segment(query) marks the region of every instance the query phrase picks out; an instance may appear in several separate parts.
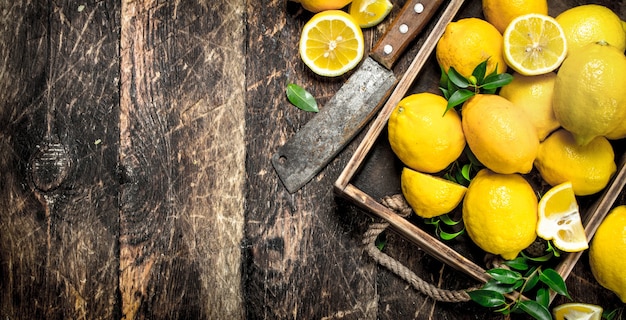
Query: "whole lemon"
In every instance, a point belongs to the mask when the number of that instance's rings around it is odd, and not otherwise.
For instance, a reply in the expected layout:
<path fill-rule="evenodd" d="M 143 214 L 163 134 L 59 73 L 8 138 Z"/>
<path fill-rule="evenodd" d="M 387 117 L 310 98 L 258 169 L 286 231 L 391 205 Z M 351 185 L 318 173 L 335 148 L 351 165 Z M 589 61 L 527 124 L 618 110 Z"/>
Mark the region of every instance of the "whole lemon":
<path fill-rule="evenodd" d="M 302 5 L 303 8 L 311 12 L 316 13 L 321 11 L 337 9 L 341 9 L 343 8 L 352 2 L 352 0 L 291 0 Z"/>
<path fill-rule="evenodd" d="M 506 28 L 513 19 L 519 16 L 530 13 L 537 13 L 547 15 L 548 13 L 548 7 L 547 0 L 482 0 L 482 7 L 485 19 L 496 27 L 500 33 L 503 33 Z"/>
<path fill-rule="evenodd" d="M 458 113 L 453 109 L 446 111 L 447 100 L 439 95 L 425 92 L 407 96 L 401 100 L 392 112 L 388 121 L 388 137 L 392 150 L 405 165 L 415 170 L 428 173 L 435 173 L 444 169 L 461 155 L 466 143 Z"/>
<path fill-rule="evenodd" d="M 447 72 L 451 66 L 462 75 L 469 78 L 477 65 L 488 59 L 487 68 L 487 74 L 489 74 L 497 69 L 497 73 L 502 73 L 506 71 L 507 67 L 503 55 L 503 38 L 499 31 L 492 25 L 486 21 L 478 18 L 465 18 L 452 22 L 447 25 L 442 36 L 439 40 L 436 47 L 436 58 L 441 68 Z"/>
<path fill-rule="evenodd" d="M 553 93 L 556 76 L 555 71 L 541 75 L 533 76 L 525 76 L 518 73 L 514 73 L 512 82 L 504 86 L 500 89 L 499 95 L 510 101 L 524 112 L 535 128 L 539 139 L 542 141 L 553 131 L 560 127 L 559 123 L 556 119 L 552 106 Z"/>
<path fill-rule="evenodd" d="M 624 273 L 626 269 L 626 235 L 626 205 L 621 205 L 612 209 L 597 229 L 589 249 L 589 260 L 592 273 L 599 284 L 617 294 L 622 302 L 626 303 L 626 278 Z"/>
<path fill-rule="evenodd" d="M 570 181 L 575 194 L 581 196 L 595 194 L 604 188 L 616 171 L 616 166 L 613 147 L 606 138 L 599 136 L 583 146 L 577 144 L 572 134 L 564 129 L 558 129 L 540 144 L 535 166 L 544 180 L 552 186 Z"/>
<path fill-rule="evenodd" d="M 576 51 L 588 44 L 600 41 L 604 41 L 618 48 L 622 53 L 626 48 L 626 34 L 622 26 L 622 22 L 619 16 L 609 9 L 603 6 L 595 4 L 587 4 L 571 8 L 561 13 L 555 18 L 565 32 L 569 52 L 571 53 Z"/>
<path fill-rule="evenodd" d="M 450 212 L 460 204 L 467 189 L 465 186 L 456 183 L 436 176 L 415 171 L 409 168 L 405 167 L 401 174 L 401 187 L 403 195 L 408 203 L 416 214 L 423 218 L 430 218 L 442 215 Z"/>
<path fill-rule="evenodd" d="M 472 241 L 485 251 L 494 254 L 498 254 L 508 260 L 514 259 L 520 251 L 532 244 L 536 237 L 536 231 L 538 203 L 537 197 L 530 184 L 520 174 L 501 174 L 495 173 L 488 169 L 482 169 L 471 181 L 464 198 L 462 210 L 464 223 L 468 234 Z"/>
<path fill-rule="evenodd" d="M 529 173 L 532 169 L 534 160 L 537 154 L 539 142 L 535 129 L 524 113 L 511 102 L 501 96 L 490 94 L 477 94 L 466 101 L 462 107 L 462 126 L 469 147 L 479 161 L 485 166 L 495 172 L 504 174 L 517 173 Z"/>
<path fill-rule="evenodd" d="M 604 136 L 610 133 L 626 120 L 626 96 L 623 91 L 626 86 L 626 58 L 623 54 L 623 50 L 606 44 L 592 43 L 568 55 L 558 71 L 554 87 L 553 108 L 556 118 L 562 126 L 573 134 L 577 142 L 582 145 L 588 143 L 597 136 Z"/>

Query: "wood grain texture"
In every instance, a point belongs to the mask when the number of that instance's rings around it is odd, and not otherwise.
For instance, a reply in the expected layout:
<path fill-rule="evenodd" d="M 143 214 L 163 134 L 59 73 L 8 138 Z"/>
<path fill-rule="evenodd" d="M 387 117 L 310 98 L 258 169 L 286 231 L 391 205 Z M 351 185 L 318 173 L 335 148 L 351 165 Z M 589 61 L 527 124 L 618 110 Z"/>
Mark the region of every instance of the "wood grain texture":
<path fill-rule="evenodd" d="M 239 271 L 243 221 L 243 170 L 245 146 L 243 142 L 243 66 L 240 62 L 243 49 L 243 3 L 192 3 L 183 1 L 165 2 L 147 1 L 123 1 L 121 13 L 121 72 L 120 161 L 123 177 L 120 222 L 120 288 L 122 304 L 122 318 L 239 318 L 242 314 L 240 290 L 232 285 L 240 279 Z"/>
<path fill-rule="evenodd" d="M 117 248 L 116 149 L 117 140 L 114 136 L 117 120 L 117 89 L 115 80 L 119 68 L 117 64 L 118 25 L 104 3 L 91 4 L 81 12 L 69 1 L 44 2 L 12 1 L 2 3 L 2 63 L 1 70 L 2 102 L 2 176 L 1 236 L 2 294 L 0 313 L 7 318 L 79 318 L 108 319 L 116 316 L 116 282 L 118 266 Z"/>

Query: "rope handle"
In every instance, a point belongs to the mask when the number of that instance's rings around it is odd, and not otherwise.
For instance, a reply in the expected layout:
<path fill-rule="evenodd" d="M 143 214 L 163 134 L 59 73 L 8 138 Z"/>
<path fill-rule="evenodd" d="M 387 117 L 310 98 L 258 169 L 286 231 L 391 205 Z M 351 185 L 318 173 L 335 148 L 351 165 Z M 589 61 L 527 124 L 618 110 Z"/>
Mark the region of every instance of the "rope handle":
<path fill-rule="evenodd" d="M 376 223 L 372 223 L 364 235 L 363 242 L 366 251 L 373 260 L 385 267 L 401 278 L 406 281 L 416 289 L 427 296 L 441 302 L 464 302 L 472 300 L 467 292 L 468 291 L 476 288 L 471 288 L 464 290 L 448 290 L 439 288 L 432 284 L 425 281 L 412 271 L 397 260 L 384 253 L 376 247 L 375 241 L 380 234 L 389 226 L 389 222 L 380 222 Z M 403 217 L 407 217 L 412 211 L 412 210 L 402 195 L 400 194 L 383 198 L 382 204 L 390 208 Z"/>

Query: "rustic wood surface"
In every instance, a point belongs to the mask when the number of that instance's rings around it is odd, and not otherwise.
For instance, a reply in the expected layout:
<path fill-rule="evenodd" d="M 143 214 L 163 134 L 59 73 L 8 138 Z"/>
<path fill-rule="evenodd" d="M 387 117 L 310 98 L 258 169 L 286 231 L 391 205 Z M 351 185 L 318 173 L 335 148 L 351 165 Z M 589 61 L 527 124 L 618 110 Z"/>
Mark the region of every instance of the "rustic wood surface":
<path fill-rule="evenodd" d="M 1 0 L 0 5 L 0 249 L 0 318 L 9 319 L 499 319 L 503 317 L 470 303 L 439 303 L 425 296 L 373 261 L 363 252 L 362 237 L 373 218 L 346 200 L 336 197 L 331 187 L 364 134 L 359 136 L 311 182 L 294 194 L 287 193 L 270 164 L 271 155 L 314 115 L 290 106 L 283 91 L 290 81 L 308 89 L 323 107 L 346 78 L 326 79 L 315 76 L 301 62 L 296 51 L 300 28 L 312 16 L 295 3 L 284 0 L 172 0 L 69 1 Z M 476 285 L 472 279 L 446 266 L 392 232 L 387 232 L 385 251 L 426 280 L 443 288 L 461 289 Z M 390 174 L 396 161 L 383 144 L 374 151 L 366 167 L 367 174 L 356 180 L 363 189 L 377 196 L 397 192 L 398 177 Z M 611 310 L 624 308 L 617 298 L 594 282 L 584 255 L 567 282 L 574 300 L 600 304 Z M 393 71 L 401 76 L 424 37 L 415 41 Z M 369 50 L 391 20 L 364 32 Z M 459 16 L 480 15 L 480 1 L 468 1 Z M 605 4 L 626 19 L 625 1 L 604 0 Z M 553 15 L 566 6 L 590 1 L 550 1 Z M 413 90 L 432 90 L 420 81 Z M 394 1 L 393 18 L 404 1 Z M 432 68 L 423 76 L 437 76 Z"/>

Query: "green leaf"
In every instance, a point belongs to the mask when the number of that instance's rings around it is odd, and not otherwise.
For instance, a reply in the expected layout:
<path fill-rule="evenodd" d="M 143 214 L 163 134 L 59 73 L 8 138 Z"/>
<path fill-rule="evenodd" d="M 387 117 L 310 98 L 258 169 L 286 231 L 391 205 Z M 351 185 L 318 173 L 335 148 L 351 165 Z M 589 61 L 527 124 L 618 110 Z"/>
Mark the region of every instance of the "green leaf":
<path fill-rule="evenodd" d="M 456 221 L 455 221 L 452 219 L 446 214 L 439 216 L 440 220 L 445 224 L 449 226 L 454 226 L 460 223 L 461 221 L 462 220 Z"/>
<path fill-rule="evenodd" d="M 444 240 L 451 240 L 461 235 L 465 232 L 465 229 L 463 229 L 455 233 L 450 233 L 440 230 L 439 233 L 439 237 Z"/>
<path fill-rule="evenodd" d="M 491 269 L 486 271 L 492 278 L 502 283 L 507 284 L 514 284 L 518 281 L 523 279 L 522 275 L 518 272 L 511 270 L 499 268 L 494 268 L 496 269 Z"/>
<path fill-rule="evenodd" d="M 536 262 L 544 262 L 548 261 L 554 256 L 553 252 L 550 252 L 545 255 L 538 257 L 532 257 L 528 256 L 522 252 L 522 256 L 529 260 Z"/>
<path fill-rule="evenodd" d="M 550 292 L 548 289 L 544 288 L 541 288 L 537 290 L 536 301 L 543 306 L 547 308 L 549 307 L 550 301 Z"/>
<path fill-rule="evenodd" d="M 475 92 L 465 89 L 461 89 L 457 91 L 456 91 L 452 94 L 448 100 L 448 103 L 446 111 L 455 107 L 465 102 L 466 100 L 475 95 Z"/>
<path fill-rule="evenodd" d="M 439 219 L 435 217 L 436 218 L 429 218 L 424 220 L 425 223 L 429 225 L 430 225 L 438 226 L 440 220 Z"/>
<path fill-rule="evenodd" d="M 440 74 L 441 72 L 439 86 L 442 87 L 448 87 L 448 84 L 449 80 L 447 72 L 442 68 L 444 67 L 440 67 Z"/>
<path fill-rule="evenodd" d="M 461 173 L 464 179 L 468 181 L 472 180 L 471 179 L 470 175 L 471 171 L 471 164 L 466 164 L 462 167 L 461 172 Z"/>
<path fill-rule="evenodd" d="M 489 290 L 498 292 L 502 294 L 510 293 L 514 291 L 515 290 L 518 283 L 512 284 L 504 284 L 492 278 L 483 285 L 482 290 Z"/>
<path fill-rule="evenodd" d="M 552 320 L 552 316 L 550 312 L 547 308 L 535 301 L 531 300 L 527 300 L 523 301 L 519 301 L 517 304 L 519 308 L 534 318 L 540 320 Z"/>
<path fill-rule="evenodd" d="M 513 79 L 512 75 L 505 73 L 500 73 L 502 74 L 497 74 L 488 76 L 485 80 L 481 87 L 481 88 L 486 89 L 495 89 L 501 87 L 510 83 Z"/>
<path fill-rule="evenodd" d="M 483 83 L 486 74 L 487 66 L 488 59 L 487 59 L 475 67 L 472 73 L 472 74 L 476 79 L 478 84 L 479 84 Z"/>
<path fill-rule="evenodd" d="M 495 291 L 478 289 L 479 290 L 473 290 L 467 292 L 471 299 L 475 302 L 484 307 L 497 307 L 503 305 L 506 301 L 504 295 L 500 293 Z"/>
<path fill-rule="evenodd" d="M 295 106 L 302 110 L 310 112 L 319 112 L 318 105 L 314 97 L 307 91 L 301 87 L 292 83 L 287 85 L 286 94 L 289 101 Z"/>
<path fill-rule="evenodd" d="M 558 293 L 571 299 L 568 292 L 567 293 L 567 288 L 565 283 L 562 277 L 553 269 L 547 269 L 539 272 L 539 277 L 540 281 L 544 283 L 553 290 Z"/>
<path fill-rule="evenodd" d="M 535 272 L 534 273 L 534 269 L 533 272 L 529 273 L 527 277 L 523 292 L 527 292 L 533 289 L 539 282 L 539 274 Z M 532 268 L 535 269 L 536 269 L 536 267 Z"/>
<path fill-rule="evenodd" d="M 513 269 L 523 271 L 528 270 L 529 266 L 526 259 L 523 257 L 518 257 L 510 261 L 509 259 L 503 263 Z"/>
<path fill-rule="evenodd" d="M 451 66 L 448 73 L 448 77 L 451 82 L 459 88 L 467 88 L 470 84 L 470 82 L 464 77 L 460 74 L 452 67 Z"/>
<path fill-rule="evenodd" d="M 448 90 L 442 87 L 439 87 L 439 88 L 441 91 L 443 95 L 446 100 L 449 99 L 450 94 Z"/>
<path fill-rule="evenodd" d="M 614 309 L 612 310 L 604 310 L 602 316 L 603 319 L 609 320 L 613 320 L 618 314 L 618 310 L 620 309 Z"/>
<path fill-rule="evenodd" d="M 383 250 L 387 242 L 387 241 L 386 237 L 382 234 L 378 234 L 380 235 L 375 239 L 375 244 L 377 248 L 381 251 Z"/>

